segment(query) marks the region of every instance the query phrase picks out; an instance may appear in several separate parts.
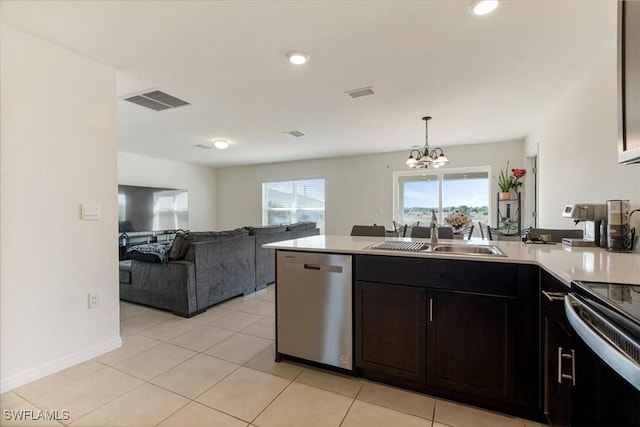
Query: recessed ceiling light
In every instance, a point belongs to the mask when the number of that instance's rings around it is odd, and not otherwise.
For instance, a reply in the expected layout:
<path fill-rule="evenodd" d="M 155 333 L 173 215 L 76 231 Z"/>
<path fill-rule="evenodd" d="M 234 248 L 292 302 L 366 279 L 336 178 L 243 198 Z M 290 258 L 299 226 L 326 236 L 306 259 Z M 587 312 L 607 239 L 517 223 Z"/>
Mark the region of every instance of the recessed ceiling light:
<path fill-rule="evenodd" d="M 309 59 L 309 55 L 301 51 L 291 51 L 287 53 L 287 57 L 292 64 L 299 65 L 305 64 Z"/>
<path fill-rule="evenodd" d="M 478 15 L 484 15 L 490 13 L 496 9 L 499 3 L 499 0 L 473 0 L 470 5 L 470 10 L 473 14 Z"/>
<path fill-rule="evenodd" d="M 218 139 L 214 141 L 214 146 L 217 148 L 222 150 L 228 148 L 230 144 L 229 143 L 227 140 L 222 139 Z"/>

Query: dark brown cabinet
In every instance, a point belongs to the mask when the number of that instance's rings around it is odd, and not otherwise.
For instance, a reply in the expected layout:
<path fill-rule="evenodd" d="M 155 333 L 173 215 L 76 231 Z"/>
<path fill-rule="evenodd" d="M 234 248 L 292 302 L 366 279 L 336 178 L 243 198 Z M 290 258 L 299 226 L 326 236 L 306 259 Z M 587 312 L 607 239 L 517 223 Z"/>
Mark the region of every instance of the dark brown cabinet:
<path fill-rule="evenodd" d="M 571 408 L 571 396 L 573 384 L 573 373 L 575 353 L 572 347 L 571 329 L 564 313 L 564 297 L 570 289 L 544 271 L 541 274 L 542 294 L 541 298 L 542 314 L 542 345 L 544 369 L 543 381 L 544 393 L 544 414 L 549 425 L 556 427 L 572 426 Z"/>
<path fill-rule="evenodd" d="M 564 354 L 572 356 L 571 335 L 564 326 L 553 316 L 546 313 L 543 318 L 543 345 L 545 356 L 544 395 L 544 412 L 550 426 L 571 426 L 571 390 L 572 384 L 570 380 L 560 378 L 566 370 L 562 365 L 571 365 L 562 358 Z"/>
<path fill-rule="evenodd" d="M 540 414 L 539 284 L 537 267 L 503 263 L 359 255 L 355 263 L 355 334 L 356 370 L 364 377 L 523 416 L 534 417 Z"/>
<path fill-rule="evenodd" d="M 397 384 L 419 388 L 424 387 L 426 378 L 426 289 L 417 287 L 364 282 L 356 282 L 355 308 L 357 328 L 355 332 L 356 338 L 356 366 L 365 371 L 368 377 L 384 381 L 394 380 Z"/>
<path fill-rule="evenodd" d="M 468 396 L 477 396 L 487 400 L 495 400 L 505 402 L 514 402 L 516 397 L 515 320 L 516 298 L 509 297 L 443 290 L 429 290 L 428 295 L 429 312 L 428 331 L 427 381 L 430 386 L 443 392 L 453 392 Z"/>

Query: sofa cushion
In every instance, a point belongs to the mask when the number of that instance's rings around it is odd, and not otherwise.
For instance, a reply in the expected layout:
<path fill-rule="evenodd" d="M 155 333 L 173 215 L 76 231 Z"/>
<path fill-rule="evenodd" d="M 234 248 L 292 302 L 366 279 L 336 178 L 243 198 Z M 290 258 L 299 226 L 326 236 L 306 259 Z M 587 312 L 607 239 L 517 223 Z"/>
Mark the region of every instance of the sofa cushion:
<path fill-rule="evenodd" d="M 236 228 L 238 229 L 219 231 L 193 232 L 185 233 L 181 235 L 180 242 L 176 250 L 172 250 L 170 257 L 171 260 L 180 260 L 184 259 L 192 243 L 198 242 L 202 242 L 245 236 L 249 235 L 249 231 L 243 228 Z M 174 239 L 174 241 L 174 247 L 176 244 Z"/>
<path fill-rule="evenodd" d="M 219 237 L 217 238 L 231 237 L 246 236 L 250 234 L 249 232 L 250 231 L 245 228 L 235 228 L 237 229 L 212 232 L 214 236 Z"/>
<path fill-rule="evenodd" d="M 292 231 L 301 230 L 312 229 L 316 228 L 316 223 L 311 221 L 307 221 L 303 222 L 300 222 L 287 225 L 287 231 Z"/>
<path fill-rule="evenodd" d="M 287 227 L 286 225 L 270 225 L 272 226 L 255 227 L 249 226 L 245 227 L 249 232 L 250 235 L 258 235 L 272 233 L 281 232 L 286 231 Z"/>
<path fill-rule="evenodd" d="M 171 248 L 169 252 L 169 260 L 172 261 L 178 260 L 180 255 L 181 249 L 184 239 L 186 233 L 178 232 L 175 236 Z"/>

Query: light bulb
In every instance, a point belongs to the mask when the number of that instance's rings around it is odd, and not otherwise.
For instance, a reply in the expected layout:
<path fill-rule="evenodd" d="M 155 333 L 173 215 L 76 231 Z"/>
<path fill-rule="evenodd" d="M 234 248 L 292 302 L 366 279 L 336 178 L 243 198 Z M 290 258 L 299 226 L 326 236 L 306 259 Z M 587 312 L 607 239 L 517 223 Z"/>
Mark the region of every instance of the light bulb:
<path fill-rule="evenodd" d="M 217 148 L 222 150 L 228 148 L 230 144 L 229 143 L 228 141 L 224 140 L 215 140 L 214 142 L 214 146 Z"/>
<path fill-rule="evenodd" d="M 499 1 L 497 0 L 472 0 L 470 7 L 471 12 L 476 15 L 484 15 L 490 13 L 496 9 L 498 5 Z"/>
<path fill-rule="evenodd" d="M 291 51 L 287 53 L 287 56 L 289 60 L 292 64 L 299 65 L 305 64 L 309 59 L 309 55 L 303 52 L 299 51 Z"/>

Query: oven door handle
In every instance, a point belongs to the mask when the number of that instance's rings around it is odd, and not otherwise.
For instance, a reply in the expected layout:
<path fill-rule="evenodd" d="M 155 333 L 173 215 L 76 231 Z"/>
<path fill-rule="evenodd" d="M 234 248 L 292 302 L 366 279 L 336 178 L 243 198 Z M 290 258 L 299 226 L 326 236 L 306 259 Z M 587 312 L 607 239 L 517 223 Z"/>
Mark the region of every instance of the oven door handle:
<path fill-rule="evenodd" d="M 597 317 L 618 333 L 625 334 L 603 318 L 580 302 L 576 297 L 568 293 L 565 297 L 565 311 L 569 322 L 574 330 L 591 349 L 604 361 L 621 376 L 631 384 L 638 390 L 640 390 L 640 367 L 622 353 L 590 327 L 579 315 L 574 308 L 574 304 L 582 306 L 589 311 L 589 315 Z"/>

